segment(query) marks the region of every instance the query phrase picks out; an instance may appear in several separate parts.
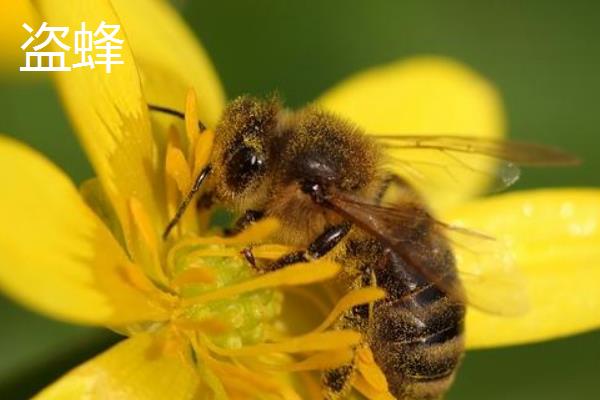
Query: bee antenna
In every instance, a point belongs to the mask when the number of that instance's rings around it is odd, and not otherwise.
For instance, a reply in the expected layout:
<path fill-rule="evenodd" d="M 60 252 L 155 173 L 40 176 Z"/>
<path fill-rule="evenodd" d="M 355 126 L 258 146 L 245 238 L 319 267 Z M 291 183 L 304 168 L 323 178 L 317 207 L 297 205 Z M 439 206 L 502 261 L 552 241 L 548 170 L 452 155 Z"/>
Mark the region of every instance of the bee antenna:
<path fill-rule="evenodd" d="M 152 104 L 148 104 L 148 108 L 152 111 L 159 112 L 173 116 L 183 120 L 185 119 L 185 113 L 183 113 L 183 112 L 166 107 Z M 198 121 L 198 126 L 201 133 L 202 131 L 206 130 L 206 126 L 200 121 Z"/>
<path fill-rule="evenodd" d="M 212 166 L 210 164 L 203 168 L 200 172 L 196 178 L 192 187 L 186 195 L 179 205 L 175 214 L 173 218 L 169 222 L 164 231 L 162 237 L 163 241 L 167 239 L 170 232 L 177 224 L 183 215 L 189 204 L 193 198 L 195 194 L 199 191 L 203 182 L 212 170 Z"/>

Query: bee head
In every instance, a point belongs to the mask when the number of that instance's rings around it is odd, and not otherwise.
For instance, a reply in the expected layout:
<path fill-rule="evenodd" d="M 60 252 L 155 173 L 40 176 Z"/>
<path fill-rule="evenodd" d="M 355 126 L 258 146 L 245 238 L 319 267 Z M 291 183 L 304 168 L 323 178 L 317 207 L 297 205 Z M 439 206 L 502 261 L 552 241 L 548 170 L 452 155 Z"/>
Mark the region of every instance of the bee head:
<path fill-rule="evenodd" d="M 270 161 L 268 147 L 269 141 L 278 124 L 278 118 L 281 107 L 279 100 L 275 98 L 263 100 L 248 96 L 243 96 L 234 100 L 227 106 L 217 127 L 213 157 L 214 174 L 216 195 L 223 201 L 229 203 L 242 200 L 245 194 L 255 193 L 265 180 L 268 165 Z"/>

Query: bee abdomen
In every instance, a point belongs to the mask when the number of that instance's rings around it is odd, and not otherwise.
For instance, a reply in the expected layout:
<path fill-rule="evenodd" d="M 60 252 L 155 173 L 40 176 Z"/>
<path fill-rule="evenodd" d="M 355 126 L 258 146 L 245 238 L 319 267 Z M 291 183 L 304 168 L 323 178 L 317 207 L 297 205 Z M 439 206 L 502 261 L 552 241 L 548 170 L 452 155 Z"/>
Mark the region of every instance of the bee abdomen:
<path fill-rule="evenodd" d="M 463 335 L 464 305 L 453 302 L 436 288 L 432 286 L 420 291 L 418 295 L 386 300 L 376 305 L 374 311 L 371 338 L 371 347 L 376 361 L 386 376 L 390 392 L 399 399 L 408 400 L 422 400 L 438 398 L 446 392 L 451 384 L 463 353 Z"/>

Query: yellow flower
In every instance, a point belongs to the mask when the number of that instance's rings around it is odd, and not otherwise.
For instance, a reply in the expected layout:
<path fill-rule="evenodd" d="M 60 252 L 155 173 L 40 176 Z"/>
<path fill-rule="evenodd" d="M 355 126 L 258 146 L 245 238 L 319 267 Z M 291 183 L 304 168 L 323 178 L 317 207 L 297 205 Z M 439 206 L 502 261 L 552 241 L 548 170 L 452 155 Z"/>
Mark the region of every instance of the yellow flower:
<path fill-rule="evenodd" d="M 36 74 L 19 74 L 18 72 L 24 58 L 24 53 L 21 49 L 21 45 L 26 41 L 29 36 L 27 32 L 22 28 L 22 24 L 27 20 L 33 26 L 38 23 L 32 7 L 30 3 L 26 1 L 13 2 L 10 6 L 2 4 L 3 11 L 0 15 L 0 53 L 3 57 L 0 61 L 0 73 L 16 78 L 25 79 L 37 78 Z"/>
<path fill-rule="evenodd" d="M 327 261 L 292 267 L 256 277 L 237 254 L 245 244 L 262 240 L 278 226 L 269 219 L 230 239 L 206 235 L 207 215 L 191 209 L 167 243 L 159 235 L 193 178 L 209 158 L 212 133 L 197 134 L 197 119 L 213 128 L 224 105 L 224 95 L 216 75 L 204 51 L 166 2 L 158 0 L 35 1 L 43 21 L 75 29 L 82 20 L 94 27 L 102 21 L 121 24 L 127 36 L 122 53 L 124 63 L 107 75 L 103 70 L 78 70 L 55 75 L 60 95 L 98 177 L 76 190 L 65 175 L 39 154 L 7 138 L 0 138 L 0 172 L 4 189 L 0 207 L 0 288 L 19 302 L 52 317 L 77 323 L 110 327 L 128 336 L 119 344 L 77 368 L 37 395 L 41 399 L 117 398 L 170 399 L 211 398 L 316 398 L 319 390 L 312 371 L 343 364 L 361 338 L 356 332 L 328 330 L 335 317 L 354 305 L 373 301 L 383 295 L 377 288 L 355 291 L 333 301 L 323 298 L 321 289 L 309 285 L 332 279 L 341 267 Z M 459 223 L 503 239 L 525 275 L 532 311 L 521 317 L 501 318 L 470 310 L 466 323 L 469 348 L 507 345 L 542 340 L 592 329 L 600 326 L 600 189 L 574 189 L 519 192 L 481 200 L 472 198 L 488 184 L 484 179 L 458 179 L 462 183 L 446 194 L 424 192 L 442 220 Z M 497 92 L 483 79 L 457 62 L 438 58 L 417 58 L 362 73 L 333 89 L 317 100 L 325 107 L 349 117 L 372 132 L 461 133 L 496 138 L 503 136 L 503 114 Z M 366 349 L 358 355 L 359 372 L 354 386 L 370 398 L 389 398 L 384 378 Z M 172 117 L 148 114 L 148 102 L 186 111 L 185 129 L 172 128 Z M 256 249 L 257 255 L 273 259 L 287 250 L 277 245 L 263 245 Z"/>

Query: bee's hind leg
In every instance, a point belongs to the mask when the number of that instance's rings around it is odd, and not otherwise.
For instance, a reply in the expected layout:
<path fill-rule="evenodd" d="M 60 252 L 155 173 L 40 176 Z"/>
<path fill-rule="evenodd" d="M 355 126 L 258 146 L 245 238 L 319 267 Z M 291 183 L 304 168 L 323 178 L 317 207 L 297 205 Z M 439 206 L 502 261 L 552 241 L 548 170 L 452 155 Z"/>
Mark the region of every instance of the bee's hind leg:
<path fill-rule="evenodd" d="M 352 361 L 350 363 L 331 369 L 323 371 L 321 375 L 321 382 L 324 398 L 327 400 L 340 400 L 346 398 L 352 388 L 352 383 L 357 370 L 356 365 L 357 352 L 360 347 L 368 344 L 362 343 L 353 349 L 354 352 Z M 370 307 L 368 304 L 365 304 L 356 306 L 342 314 L 334 326 L 335 329 L 351 329 L 363 333 L 367 332 L 369 323 Z"/>
<path fill-rule="evenodd" d="M 353 361 L 351 364 L 344 365 L 336 368 L 323 371 L 321 375 L 321 382 L 324 398 L 327 400 L 337 400 L 345 398 L 352 388 L 351 384 L 356 368 Z"/>
<path fill-rule="evenodd" d="M 263 266 L 257 267 L 250 247 L 242 250 L 242 253 L 250 264 L 264 272 L 276 270 L 292 264 L 303 262 L 308 262 L 322 257 L 331 251 L 350 231 L 351 225 L 348 221 L 341 224 L 330 226 L 311 243 L 306 250 L 297 251 L 286 254 L 272 262 Z"/>

